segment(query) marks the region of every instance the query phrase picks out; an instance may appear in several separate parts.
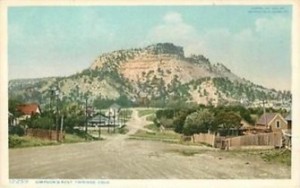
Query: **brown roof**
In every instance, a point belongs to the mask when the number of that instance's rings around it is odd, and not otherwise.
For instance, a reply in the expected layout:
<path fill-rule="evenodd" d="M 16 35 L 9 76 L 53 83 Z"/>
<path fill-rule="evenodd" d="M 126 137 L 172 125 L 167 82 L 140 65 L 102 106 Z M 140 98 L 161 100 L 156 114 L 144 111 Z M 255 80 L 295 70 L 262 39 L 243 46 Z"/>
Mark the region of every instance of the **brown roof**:
<path fill-rule="evenodd" d="M 17 110 L 21 112 L 22 114 L 27 115 L 31 115 L 36 113 L 39 108 L 39 105 L 35 103 L 31 103 L 33 104 L 22 104 L 17 106 Z"/>
<path fill-rule="evenodd" d="M 267 126 L 270 122 L 270 121 L 274 120 L 272 119 L 278 114 L 276 113 L 266 113 L 262 115 L 256 123 L 256 124 L 265 125 L 267 122 Z"/>

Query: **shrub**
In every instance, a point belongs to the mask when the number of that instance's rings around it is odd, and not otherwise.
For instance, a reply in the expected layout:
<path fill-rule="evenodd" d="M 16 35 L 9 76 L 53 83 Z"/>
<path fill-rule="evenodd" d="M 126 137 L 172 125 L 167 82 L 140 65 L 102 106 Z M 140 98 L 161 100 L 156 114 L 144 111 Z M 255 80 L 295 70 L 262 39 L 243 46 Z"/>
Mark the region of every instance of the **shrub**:
<path fill-rule="evenodd" d="M 21 145 L 22 141 L 19 136 L 14 136 L 16 135 L 11 136 L 10 134 L 9 139 L 9 148 L 13 148 Z"/>
<path fill-rule="evenodd" d="M 9 126 L 9 133 L 10 135 L 14 135 L 23 136 L 25 133 L 24 127 L 23 129 L 21 126 Z"/>
<path fill-rule="evenodd" d="M 164 126 L 166 128 L 172 128 L 173 126 L 173 119 L 169 119 L 164 117 L 160 119 L 160 124 Z"/>

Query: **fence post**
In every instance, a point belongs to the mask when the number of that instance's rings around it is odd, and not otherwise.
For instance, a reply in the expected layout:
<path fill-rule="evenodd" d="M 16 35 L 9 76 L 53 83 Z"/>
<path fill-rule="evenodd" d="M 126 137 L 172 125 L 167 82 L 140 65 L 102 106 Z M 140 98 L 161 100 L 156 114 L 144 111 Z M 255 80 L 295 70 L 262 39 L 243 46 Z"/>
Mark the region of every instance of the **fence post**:
<path fill-rule="evenodd" d="M 212 147 L 215 147 L 215 134 L 213 134 L 212 137 L 212 144 L 211 142 Z"/>

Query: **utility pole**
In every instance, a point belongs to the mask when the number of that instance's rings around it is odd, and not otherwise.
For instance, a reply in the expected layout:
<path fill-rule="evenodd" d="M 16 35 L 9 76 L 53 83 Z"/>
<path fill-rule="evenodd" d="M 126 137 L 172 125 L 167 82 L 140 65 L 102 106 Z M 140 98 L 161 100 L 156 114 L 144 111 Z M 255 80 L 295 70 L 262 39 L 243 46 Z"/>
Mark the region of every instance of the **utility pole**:
<path fill-rule="evenodd" d="M 64 116 L 62 114 L 61 118 L 61 122 L 60 133 L 62 137 L 63 134 L 63 126 Z"/>
<path fill-rule="evenodd" d="M 263 110 L 265 123 L 265 127 L 268 128 L 267 123 L 266 113 L 265 106 L 265 100 L 263 100 Z"/>
<path fill-rule="evenodd" d="M 99 120 L 100 118 L 99 131 L 99 137 L 100 139 L 101 131 L 102 119 L 101 106 L 101 94 L 99 95 L 100 99 L 100 107 L 99 105 L 100 111 L 100 117 Z"/>
<path fill-rule="evenodd" d="M 57 137 L 57 141 L 59 141 L 59 109 L 58 107 L 59 103 L 58 105 L 59 99 L 59 95 L 58 86 L 55 91 L 56 101 L 56 129 Z"/>
<path fill-rule="evenodd" d="M 88 97 L 86 95 L 85 102 L 85 113 L 86 111 L 85 116 L 85 140 L 87 140 L 87 121 L 88 117 L 87 106 Z"/>

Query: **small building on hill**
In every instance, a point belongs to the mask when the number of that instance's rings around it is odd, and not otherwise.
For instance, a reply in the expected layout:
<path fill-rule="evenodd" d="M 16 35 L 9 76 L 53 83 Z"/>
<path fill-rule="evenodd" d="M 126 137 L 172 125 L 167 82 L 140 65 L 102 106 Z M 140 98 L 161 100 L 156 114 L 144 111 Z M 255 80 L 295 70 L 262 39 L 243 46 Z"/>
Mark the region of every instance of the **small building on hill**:
<path fill-rule="evenodd" d="M 31 103 L 29 104 L 22 104 L 17 106 L 17 111 L 19 111 L 21 115 L 18 119 L 18 121 L 24 120 L 31 117 L 32 115 L 41 114 L 41 109 L 39 105 L 35 103 Z"/>
<path fill-rule="evenodd" d="M 107 116 L 111 118 L 117 118 L 119 114 L 119 113 L 121 110 L 121 106 L 115 103 L 113 104 L 109 107 L 109 110 L 106 115 Z"/>
<path fill-rule="evenodd" d="M 108 125 L 112 124 L 111 120 L 107 117 L 102 114 L 99 114 L 90 119 L 88 121 L 89 126 L 101 126 L 99 127 L 104 126 L 110 126 Z"/>
<path fill-rule="evenodd" d="M 256 123 L 256 124 L 255 128 L 258 130 L 267 131 L 278 132 L 284 129 L 287 129 L 287 122 L 283 117 L 281 114 L 277 113 L 265 113 L 260 117 Z"/>

